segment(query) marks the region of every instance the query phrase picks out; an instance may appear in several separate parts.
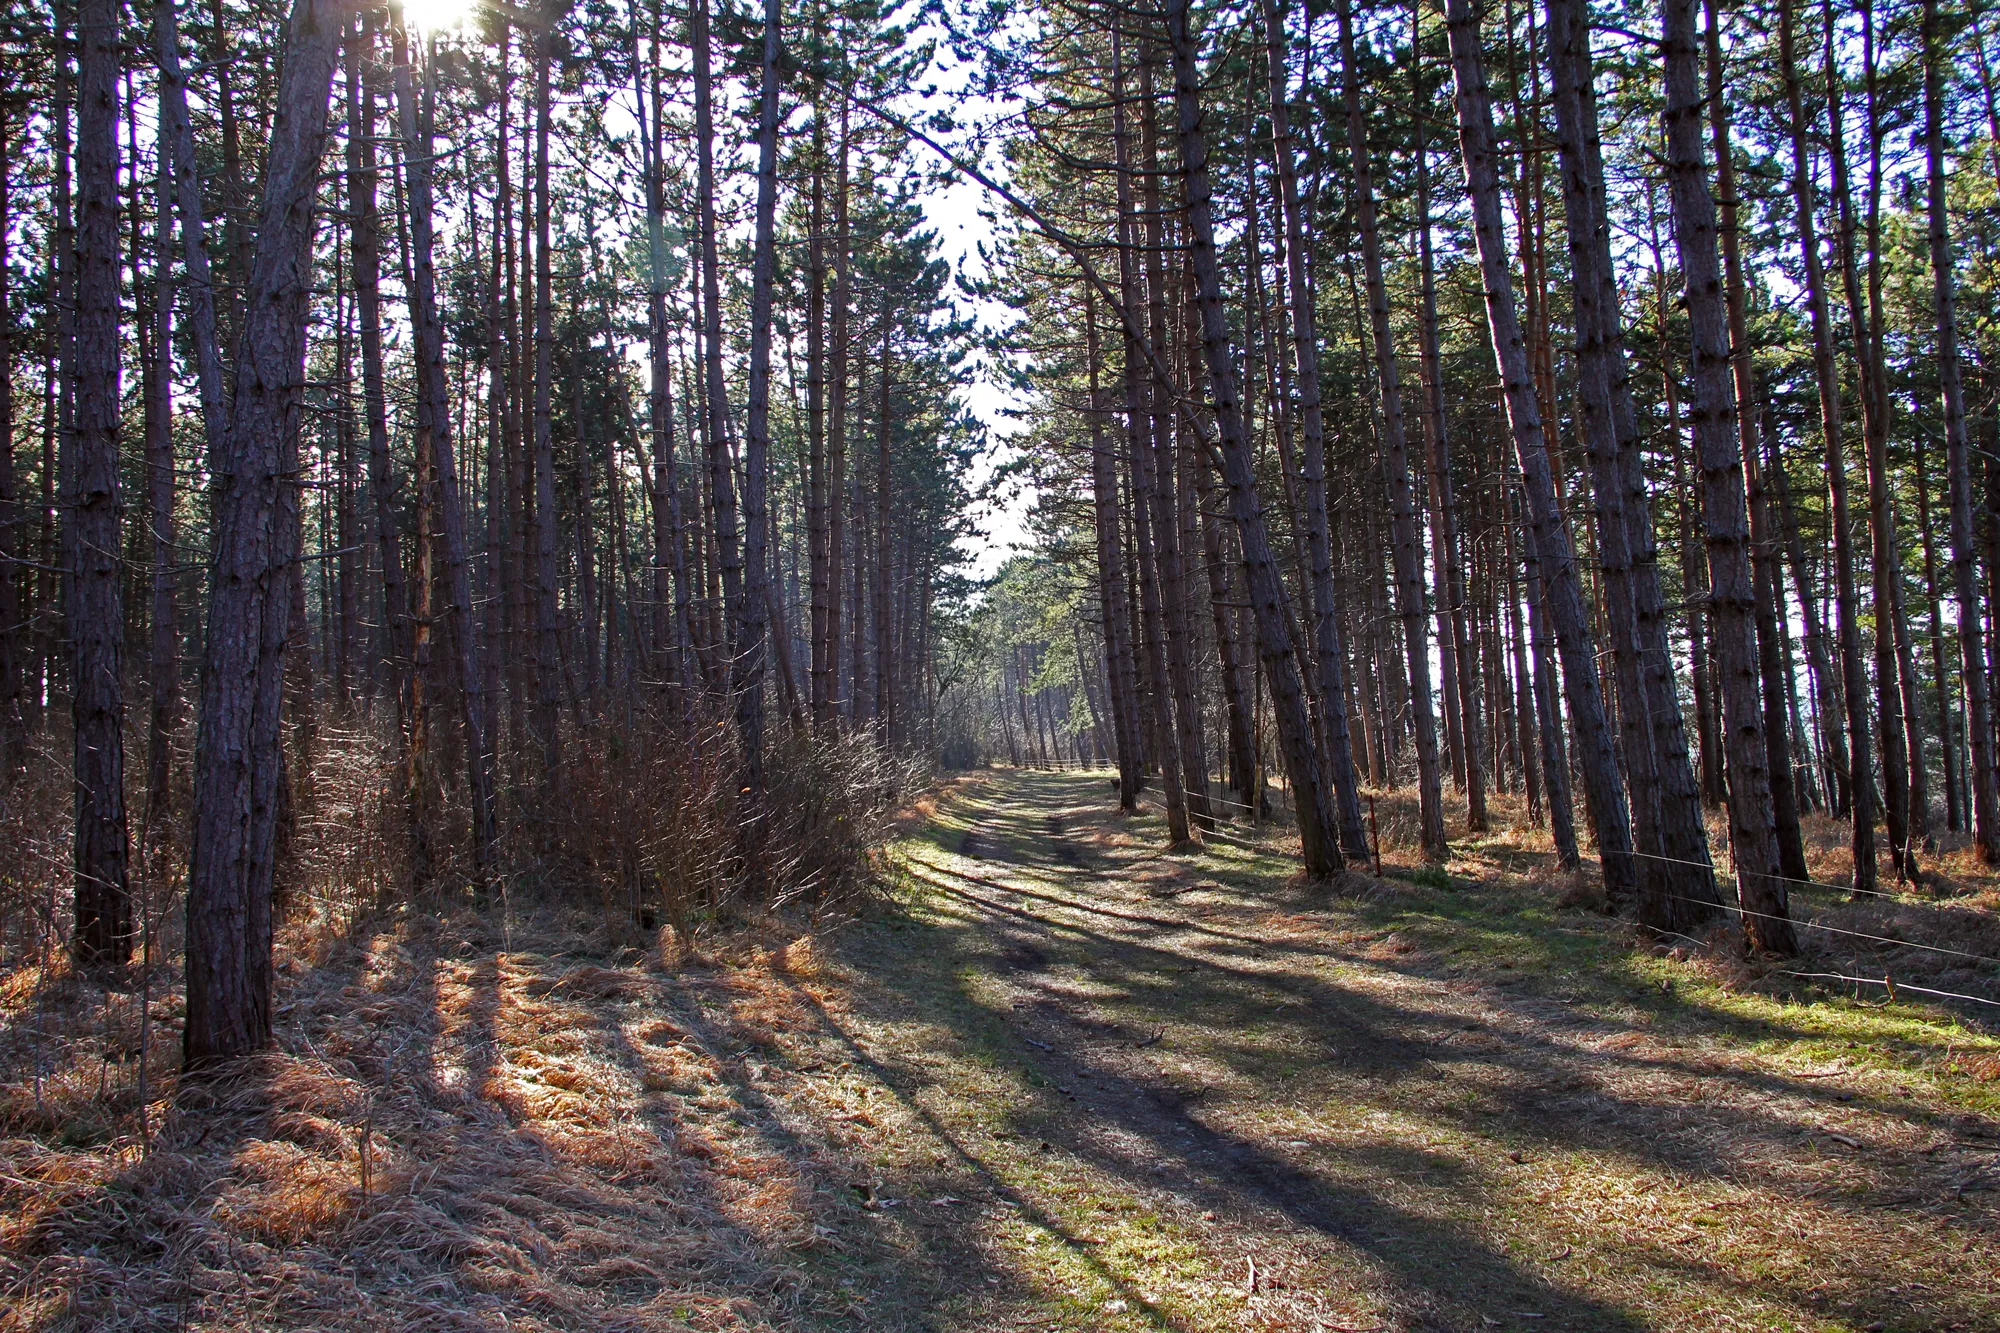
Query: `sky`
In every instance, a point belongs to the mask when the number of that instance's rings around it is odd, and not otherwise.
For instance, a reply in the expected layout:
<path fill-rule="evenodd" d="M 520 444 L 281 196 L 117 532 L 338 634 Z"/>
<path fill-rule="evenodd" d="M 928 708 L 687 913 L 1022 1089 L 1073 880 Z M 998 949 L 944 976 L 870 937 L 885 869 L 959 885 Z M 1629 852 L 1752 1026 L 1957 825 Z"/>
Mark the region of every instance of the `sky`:
<path fill-rule="evenodd" d="M 919 197 L 927 220 L 937 233 L 941 255 L 970 278 L 983 279 L 992 275 L 980 256 L 982 245 L 991 252 L 999 232 L 992 214 L 1006 206 L 977 184 L 954 172 Z M 982 505 L 974 517 L 983 535 L 960 543 L 972 558 L 968 572 L 976 578 L 991 577 L 1012 553 L 1028 544 L 1026 520 L 1035 500 L 1032 486 L 1011 481 L 1004 494 Z M 939 42 L 940 59 L 914 83 L 920 88 L 935 88 L 934 94 L 906 98 L 912 119 L 920 123 L 936 111 L 947 111 L 966 126 L 988 123 L 1006 110 L 994 100 L 964 95 L 970 70 L 951 61 L 947 44 Z M 1022 427 L 1006 413 L 1017 393 L 987 377 L 981 377 L 964 393 L 969 409 L 986 427 L 989 450 L 978 462 L 972 479 L 976 490 L 982 488 L 996 470 L 1017 455 L 1010 441 Z M 954 297 L 961 308 L 979 316 L 986 332 L 1003 328 L 1013 320 L 1013 311 L 1002 302 L 958 294 Z M 995 154 L 986 153 L 979 167 L 1004 183 L 1007 171 Z M 911 151 L 926 168 L 940 165 L 936 152 L 919 143 Z M 954 152 L 972 152 L 967 134 L 940 136 Z M 919 28 L 918 37 L 941 35 L 931 28 Z"/>

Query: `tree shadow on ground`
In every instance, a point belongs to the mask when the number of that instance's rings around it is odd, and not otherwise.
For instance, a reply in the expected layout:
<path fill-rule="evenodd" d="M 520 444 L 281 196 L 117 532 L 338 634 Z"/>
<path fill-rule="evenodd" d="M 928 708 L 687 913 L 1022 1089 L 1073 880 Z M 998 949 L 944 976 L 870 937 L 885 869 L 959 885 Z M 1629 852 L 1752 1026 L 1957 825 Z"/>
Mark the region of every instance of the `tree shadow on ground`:
<path fill-rule="evenodd" d="M 964 870 L 926 857 L 907 871 L 930 901 L 919 915 L 923 940 L 887 952 L 850 940 L 850 963 L 870 979 L 855 999 L 860 1023 L 883 1028 L 923 1011 L 956 1045 L 952 1058 L 993 1054 L 996 1017 L 1002 1053 L 1030 1076 L 1017 1104 L 994 1111 L 1115 1181 L 1167 1191 L 1193 1208 L 1272 1211 L 1385 1274 L 1393 1303 L 1421 1323 L 1472 1328 L 1502 1305 L 1548 1315 L 1537 1327 L 1638 1328 L 1638 1316 L 1528 1266 L 1516 1252 L 1553 1232 L 1532 1223 L 1513 1236 L 1407 1199 L 1410 1178 L 1440 1178 L 1476 1212 L 1518 1188 L 1503 1181 L 1526 1154 L 1491 1172 L 1386 1136 L 1306 1151 L 1278 1150 L 1212 1107 L 1281 1090 L 1304 1071 L 1331 1084 L 1334 1115 L 1419 1117 L 1439 1129 L 1548 1154 L 1590 1154 L 1631 1175 L 1727 1190 L 1748 1181 L 1791 1206 L 1864 1222 L 1895 1201 L 1868 1173 L 1849 1170 L 1841 1190 L 1829 1190 L 1821 1156 L 1825 1115 L 1871 1114 L 1916 1135 L 1950 1131 L 1954 1116 L 1668 1049 L 1622 1025 L 1588 1015 L 1549 1013 L 1549 1004 L 1347 952 L 1164 916 L 1113 890 L 1111 873 L 1139 858 L 1092 851 L 1098 901 L 1069 855 L 1033 843 L 1063 837 L 1064 820 L 1044 826 L 1037 811 L 1096 796 L 1058 776 L 1002 780 L 970 819 L 969 852 L 985 865 Z M 1846 1251 L 1751 1279 L 1728 1260 L 1697 1264 L 1684 1253 L 1633 1254 L 1629 1266 L 1652 1273 L 1691 1267 L 1711 1289 L 1790 1306 L 1806 1319 L 1822 1302 L 1945 1328 L 1948 1320 L 1992 1312 L 1976 1295 L 1920 1302 L 1883 1295 L 1898 1267 L 1893 1230 Z M 1219 1073 L 1223 1087 L 1192 1089 L 1133 1055 L 1132 1014 L 1164 1019 L 1191 1062 Z M 1327 975 L 1360 966 L 1430 990 L 1403 1003 Z M 947 1056 L 926 1050 L 891 1072 L 911 1080 Z M 1959 1220 L 1991 1246 L 1993 1221 L 1974 1215 Z M 1012 1008 L 997 1013 L 992 978 L 1001 977 Z M 1533 941 L 1533 922 L 1499 926 Z M 1886 1141 L 1865 1146 L 1886 1157 L 1900 1150 Z M 1896 1170 L 1924 1165 L 1901 1151 Z"/>

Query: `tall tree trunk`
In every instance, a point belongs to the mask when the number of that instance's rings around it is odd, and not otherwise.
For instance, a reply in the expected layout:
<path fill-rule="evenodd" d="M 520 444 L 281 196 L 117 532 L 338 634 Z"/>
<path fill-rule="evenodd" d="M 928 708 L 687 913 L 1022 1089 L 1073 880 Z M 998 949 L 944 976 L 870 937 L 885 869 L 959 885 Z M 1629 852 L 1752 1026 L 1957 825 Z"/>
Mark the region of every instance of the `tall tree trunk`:
<path fill-rule="evenodd" d="M 149 652 L 150 703 L 144 826 L 157 847 L 165 842 L 168 830 L 173 739 L 179 725 L 182 699 L 176 595 L 179 562 L 175 542 L 175 453 L 173 441 L 173 311 L 175 288 L 172 278 L 174 186 L 170 151 L 159 152 L 152 353 L 154 358 L 146 402 L 146 467 L 149 533 L 151 549 Z M 0 278 L 0 329 L 6 326 L 4 278 Z M 9 609 L 0 598 L 0 619 L 12 624 Z M 0 197 L 0 235 L 5 235 L 4 197 Z M 5 175 L 4 143 L 0 143 L 0 183 Z M 0 357 L 0 379 L 4 379 L 11 367 Z M 12 587 L 11 569 L 0 582 Z M 10 413 L 0 413 L 0 423 L 10 424 Z M 11 456 L 11 435 L 3 450 Z M 0 544 L 0 560 L 7 550 Z"/>
<path fill-rule="evenodd" d="M 537 34 L 534 189 L 535 270 L 533 428 L 530 500 L 525 500 L 532 515 L 530 532 L 535 602 L 535 700 L 530 723 L 540 755 L 543 796 L 551 814 L 560 789 L 562 760 L 558 710 L 562 681 L 557 555 L 558 523 L 555 501 L 552 413 L 554 359 L 549 148 L 552 120 L 552 69 L 555 36 L 553 23 Z"/>
<path fill-rule="evenodd" d="M 681 624 L 675 613 L 675 590 L 683 581 L 680 502 L 672 413 L 672 369 L 667 301 L 667 246 L 665 228 L 663 104 L 660 71 L 662 46 L 661 7 L 656 1 L 649 10 L 652 62 L 642 61 L 636 20 L 634 24 L 634 90 L 639 119 L 647 217 L 647 315 L 649 379 L 648 422 L 651 450 L 649 473 L 652 526 L 650 596 L 651 668 L 668 689 L 676 710 L 685 707 L 685 664 Z"/>
<path fill-rule="evenodd" d="M 732 679 L 719 683 L 731 689 L 740 684 L 735 667 L 744 649 L 733 640 L 742 620 L 735 612 L 743 606 L 744 557 L 739 538 L 737 498 L 729 451 L 728 399 L 723 360 L 718 236 L 715 212 L 714 141 L 709 0 L 696 0 L 689 10 L 698 166 L 697 187 L 697 222 L 701 260 L 704 376 L 702 380 L 707 452 L 709 516 L 716 557 L 714 565 L 721 578 L 723 606 L 731 612 L 728 637 L 720 639 L 721 660 Z"/>
<path fill-rule="evenodd" d="M 418 432 L 428 435 L 428 452 L 435 482 L 449 606 L 447 612 L 454 653 L 453 674 L 461 705 L 477 881 L 483 887 L 496 868 L 497 834 L 489 701 L 476 638 L 466 529 L 451 432 L 451 404 L 443 357 L 443 333 L 436 296 L 432 208 L 433 170 L 431 59 L 427 60 L 424 105 L 420 107 L 399 3 L 391 3 L 390 18 L 400 130 L 403 143 L 414 280 L 410 300 L 419 401 Z"/>
<path fill-rule="evenodd" d="M 1368 145 L 1347 0 L 1337 6 L 1349 148 L 1354 185 L 1354 205 L 1361 238 L 1371 334 L 1382 408 L 1381 455 L 1389 493 L 1397 608 L 1403 627 L 1417 759 L 1422 847 L 1427 857 L 1441 861 L 1448 858 L 1424 605 L 1423 551 L 1409 466 L 1400 378 L 1392 337 Z"/>
<path fill-rule="evenodd" d="M 1170 392 L 1163 373 L 1150 374 L 1139 342 L 1146 334 L 1141 320 L 1142 290 L 1138 209 L 1130 181 L 1135 173 L 1124 112 L 1122 48 L 1114 33 L 1114 150 L 1116 155 L 1120 273 L 1119 295 L 1126 335 L 1124 347 L 1127 459 L 1131 476 L 1133 538 L 1146 698 L 1141 701 L 1140 717 L 1150 716 L 1154 757 L 1160 768 L 1170 844 L 1177 846 L 1190 841 L 1191 826 L 1165 646 L 1167 639 L 1154 531 L 1158 524 L 1151 438 L 1154 397 Z M 1159 353 L 1158 333 L 1153 333 L 1152 351 Z M 1149 83 L 1142 88 L 1142 96 L 1149 96 Z"/>
<path fill-rule="evenodd" d="M 407 596 L 404 587 L 388 427 L 380 291 L 380 249 L 375 148 L 374 88 L 367 72 L 373 58 L 374 32 L 372 22 L 355 24 L 347 34 L 345 59 L 348 126 L 346 153 L 347 195 L 350 248 L 362 356 L 363 408 L 367 432 L 368 482 L 381 575 L 383 652 L 403 734 L 408 736 L 408 667 L 411 651 Z M 421 829 L 412 830 L 421 841 Z"/>
<path fill-rule="evenodd" d="M 1764 731 L 1778 859 L 1778 873 L 1796 883 L 1810 879 L 1801 831 L 1787 715 L 1788 692 L 1781 635 L 1789 633 L 1778 594 L 1777 550 L 1765 492 L 1757 416 L 1760 399 L 1748 333 L 1745 284 L 1737 218 L 1738 201 L 1716 0 L 1706 0 L 1706 99 L 1716 174 L 1716 202 L 1733 386 L 1736 398 L 1738 443 L 1744 478 Z"/>
<path fill-rule="evenodd" d="M 827 108 L 823 88 L 814 92 L 808 213 L 806 330 L 807 336 L 807 547 L 810 606 L 809 632 L 810 646 L 809 697 L 815 735 L 830 736 L 833 724 L 830 683 L 836 658 L 826 635 L 829 604 L 828 493 L 826 461 L 826 315 L 827 282 L 825 185 L 827 149 Z M 823 7 L 814 16 L 823 21 Z"/>
<path fill-rule="evenodd" d="M 742 768 L 739 813 L 752 844 L 751 877 L 753 890 L 763 888 L 761 817 L 764 798 L 763 707 L 767 621 L 770 593 L 766 506 L 771 433 L 769 415 L 779 104 L 780 0 L 765 0 L 761 76 L 756 206 L 753 239 L 750 321 L 751 329 L 745 437 L 743 511 L 745 537 L 743 597 L 736 611 L 736 711 Z"/>
<path fill-rule="evenodd" d="M 227 452 L 214 465 L 212 570 L 195 771 L 193 840 L 187 891 L 187 989 L 183 1066 L 192 1070 L 242 1055 L 268 1042 L 271 1019 L 271 904 L 278 789 L 284 765 L 279 730 L 283 651 L 290 620 L 290 565 L 298 553 L 297 497 L 289 482 L 295 471 L 317 191 L 336 47 L 343 27 L 332 0 L 297 0 L 289 23 L 267 157 L 254 260 L 251 264 Z"/>
<path fill-rule="evenodd" d="M 1305 868 L 1312 877 L 1327 876 L 1343 867 L 1340 837 L 1322 777 L 1294 649 L 1292 610 L 1270 546 L 1256 484 L 1222 295 L 1215 240 L 1206 133 L 1202 125 L 1195 37 L 1190 25 L 1189 0 L 1170 0 L 1167 18 L 1172 54 L 1183 182 L 1189 229 L 1190 260 L 1197 283 L 1203 341 L 1216 413 L 1222 469 L 1238 531 L 1247 587 L 1258 628 L 1259 650 L 1270 686 L 1280 743 L 1297 810 Z"/>
<path fill-rule="evenodd" d="M 1161 380 L 1156 373 L 1151 389 L 1151 528 L 1160 599 L 1167 692 L 1172 702 L 1171 723 L 1179 752 L 1181 782 L 1192 826 L 1203 831 L 1214 828 L 1210 798 L 1192 651 L 1193 630 L 1189 607 L 1189 583 L 1180 531 L 1176 484 L 1174 383 Z M 1140 133 L 1145 166 L 1141 175 L 1149 333 L 1153 347 L 1162 358 L 1175 343 L 1166 329 L 1170 284 L 1166 276 L 1165 253 L 1167 245 L 1159 184 L 1162 172 L 1158 148 L 1157 101 L 1153 80 L 1154 59 L 1141 59 Z"/>
<path fill-rule="evenodd" d="M 840 715 L 840 656 L 843 616 L 843 568 L 846 540 L 845 506 L 849 336 L 851 293 L 851 243 L 849 235 L 849 101 L 842 96 L 833 203 L 834 277 L 832 307 L 829 317 L 830 353 L 827 432 L 827 576 L 828 594 L 825 631 L 830 718 L 836 724 Z"/>
<path fill-rule="evenodd" d="M 24 578 L 32 579 L 21 560 L 23 511 L 15 467 L 14 440 L 14 330 L 10 288 L 11 268 L 0 263 L 0 789 L 12 783 L 27 765 L 27 724 L 23 707 L 24 677 L 28 654 L 22 611 L 21 588 Z M 0 109 L 0 236 L 11 235 L 11 108 Z"/>
<path fill-rule="evenodd" d="M 1794 47 L 1795 0 L 1779 0 L 1780 56 L 1791 129 L 1793 196 L 1811 325 L 1835 563 L 1835 615 L 1847 725 L 1849 798 L 1854 890 L 1872 892 L 1876 882 L 1876 792 L 1873 776 L 1872 724 L 1868 709 L 1869 688 L 1861 648 L 1853 534 L 1848 511 L 1841 400 L 1825 274 L 1817 234 L 1817 211 L 1806 121 Z M 1845 191 L 1845 168 L 1840 165 L 1838 189 Z"/>
<path fill-rule="evenodd" d="M 1948 662 L 1947 638 L 1938 591 L 1939 586 L 1935 532 L 1931 516 L 1923 435 L 1919 432 L 1912 437 L 1912 460 L 1923 565 L 1923 584 L 1929 628 L 1928 635 L 1933 694 L 1936 706 L 1947 810 L 1947 829 L 1954 834 L 1971 827 L 1961 803 L 1959 748 L 1952 722 L 1954 692 Z"/>
<path fill-rule="evenodd" d="M 118 145 L 119 7 L 110 0 L 84 0 L 76 9 L 78 47 L 76 165 L 74 412 L 64 509 L 69 589 L 64 608 L 71 653 L 74 785 L 74 953 L 85 967 L 122 966 L 130 955 L 133 927 L 129 882 L 123 734 L 124 603 L 121 561 L 123 502 L 119 473 L 121 347 L 119 298 Z"/>
<path fill-rule="evenodd" d="M 1555 655 L 1547 626 L 1546 603 L 1547 585 L 1533 524 L 1523 524 L 1519 527 L 1524 548 L 1525 588 L 1531 642 L 1533 715 L 1538 725 L 1533 741 L 1523 726 L 1523 754 L 1533 751 L 1537 740 L 1543 789 L 1558 866 L 1567 871 L 1580 867 L 1580 856 L 1575 834 L 1568 761 L 1563 748 L 1560 712 L 1557 704 Z"/>
<path fill-rule="evenodd" d="M 1660 930 L 1684 931 L 1713 915 L 1720 905 L 1711 874 L 1699 792 L 1688 759 L 1657 574 L 1657 547 L 1631 394 L 1610 238 L 1594 89 L 1587 7 L 1575 0 L 1554 0 L 1547 6 L 1550 66 L 1576 311 L 1580 422 L 1590 460 L 1599 554 L 1621 703 L 1620 712 L 1639 852 L 1640 920 Z"/>
<path fill-rule="evenodd" d="M 1140 776 L 1136 737 L 1136 701 L 1131 698 L 1131 645 L 1127 632 L 1127 594 L 1119 519 L 1119 503 L 1116 461 L 1104 421 L 1110 413 L 1101 402 L 1099 380 L 1102 355 L 1098 337 L 1095 293 L 1084 293 L 1090 401 L 1092 491 L 1096 557 L 1109 698 L 1119 775 L 1118 800 L 1120 813 L 1136 813 Z"/>
<path fill-rule="evenodd" d="M 892 413 L 892 357 L 894 322 L 888 305 L 890 294 L 885 290 L 879 370 L 879 408 L 876 420 L 876 449 L 874 479 L 871 497 L 873 505 L 871 609 L 873 687 L 871 692 L 874 721 L 878 742 L 886 747 L 891 743 L 893 714 L 891 649 L 893 628 L 890 597 L 893 550 L 890 528 L 890 503 L 894 482 L 891 467 Z"/>
<path fill-rule="evenodd" d="M 1337 814 L 1339 835 L 1345 856 L 1366 857 L 1368 845 L 1362 829 L 1358 778 L 1353 759 L 1346 705 L 1348 690 L 1344 675 L 1346 650 L 1339 632 L 1340 615 L 1328 529 L 1323 409 L 1317 331 L 1289 114 L 1282 20 L 1274 0 L 1265 0 L 1267 71 L 1279 199 L 1284 225 L 1287 299 L 1297 363 L 1306 539 L 1311 563 L 1308 584 L 1313 612 L 1312 632 L 1325 751 Z M 1182 110 L 1184 141 L 1189 113 L 1196 109 L 1192 86 Z"/>
<path fill-rule="evenodd" d="M 1856 357 L 1862 412 L 1864 466 L 1868 489 L 1878 725 L 1881 739 L 1882 805 L 1892 861 L 1899 873 L 1904 872 L 1909 844 L 1910 789 L 1907 733 L 1902 723 L 1900 678 L 1894 649 L 1895 551 L 1893 513 L 1886 475 L 1887 408 L 1881 397 L 1857 256 L 1856 223 L 1845 144 L 1845 116 L 1839 91 L 1844 77 L 1837 59 L 1838 38 L 1830 2 L 1827 6 L 1823 61 L 1828 88 L 1829 154 L 1838 225 L 1835 241 Z"/>
<path fill-rule="evenodd" d="M 1439 649 L 1447 718 L 1458 717 L 1459 753 L 1454 761 L 1465 789 L 1467 833 L 1483 832 L 1488 827 L 1483 715 L 1479 679 L 1467 626 L 1465 573 L 1451 467 L 1451 446 L 1445 410 L 1433 249 L 1428 137 L 1425 119 L 1416 118 L 1416 225 L 1420 283 L 1419 337 L 1421 374 L 1425 398 L 1422 420 L 1427 443 L 1435 599 L 1437 603 Z M 1422 102 L 1424 64 L 1420 57 L 1421 8 L 1412 5 L 1413 107 Z"/>
<path fill-rule="evenodd" d="M 1575 560 L 1556 495 L 1533 376 L 1514 301 L 1502 224 L 1490 101 L 1480 44 L 1479 20 L 1469 0 L 1450 0 L 1447 19 L 1456 80 L 1460 138 L 1485 289 L 1487 313 L 1542 577 L 1545 607 L 1557 640 L 1587 806 L 1602 863 L 1607 899 L 1625 901 L 1635 886 L 1629 817 L 1597 672 L 1594 645 Z"/>
<path fill-rule="evenodd" d="M 1665 62 L 1667 161 L 1676 246 L 1684 279 L 1692 343 L 1690 418 L 1701 465 L 1712 627 L 1720 675 L 1728 764 L 1732 859 L 1748 937 L 1755 947 L 1782 954 L 1795 952 L 1776 840 L 1755 637 L 1756 596 L 1749 566 L 1742 452 L 1734 428 L 1738 409 L 1730 377 L 1730 343 L 1725 297 L 1717 249 L 1717 216 L 1703 160 L 1701 98 L 1694 0 L 1664 0 L 1662 12 Z"/>
<path fill-rule="evenodd" d="M 1955 289 L 1944 170 L 1943 77 L 1947 55 L 1941 50 L 1936 0 L 1925 0 L 1924 17 L 1926 141 L 1929 237 L 1937 331 L 1937 355 L 1946 438 L 1953 587 L 1971 741 L 1971 783 L 1974 841 L 1978 859 L 1984 864 L 2000 863 L 2000 777 L 1996 777 L 1990 680 L 1983 659 L 1975 574 L 1970 458 L 1958 342 Z"/>

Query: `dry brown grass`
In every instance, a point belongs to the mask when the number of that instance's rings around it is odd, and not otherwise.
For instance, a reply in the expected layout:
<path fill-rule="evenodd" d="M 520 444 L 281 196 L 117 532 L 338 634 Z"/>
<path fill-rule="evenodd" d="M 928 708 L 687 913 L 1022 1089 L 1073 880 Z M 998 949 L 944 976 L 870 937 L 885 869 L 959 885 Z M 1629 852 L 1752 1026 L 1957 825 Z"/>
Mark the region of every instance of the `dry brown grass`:
<path fill-rule="evenodd" d="M 67 963 L 67 788 L 24 781 L 0 796 L 0 844 L 23 853 L 0 870 L 0 1330 L 204 1328 L 751 1328 L 791 1326 L 820 1300 L 808 1275 L 817 1256 L 838 1251 L 814 1218 L 822 1191 L 811 1156 L 771 1150 L 747 1116 L 740 1062 L 796 1020 L 789 997 L 823 965 L 804 923 L 855 898 L 911 773 L 863 741 L 813 747 L 780 737 L 771 748 L 765 901 L 737 893 L 744 862 L 727 728 L 707 727 L 685 744 L 656 728 L 645 746 L 604 730 L 572 737 L 565 800 L 553 808 L 518 786 L 506 791 L 505 889 L 473 904 L 462 790 L 440 785 L 431 826 L 432 880 L 412 894 L 407 816 L 391 737 L 365 719 L 321 718 L 282 882 L 275 1048 L 216 1083 L 179 1081 L 181 857 L 171 820 L 136 874 L 145 959 L 118 979 L 78 976 Z"/>
<path fill-rule="evenodd" d="M 815 1307 L 812 1251 L 827 1244 L 821 1218 L 843 1169 L 772 1145 L 734 1080 L 805 1021 L 797 987 L 819 970 L 815 944 L 773 919 L 705 943 L 693 970 L 669 968 L 682 950 L 612 933 L 595 911 L 542 902 L 505 923 L 475 912 L 405 913 L 364 924 L 283 988 L 278 1047 L 218 1084 L 184 1085 L 160 1106 L 149 1152 L 120 1124 L 109 1143 L 65 1143 L 49 1130 L 63 1092 L 50 1088 L 45 1119 L 10 1112 L 0 1154 L 0 1329 L 607 1327 L 646 1329 L 789 1327 Z"/>

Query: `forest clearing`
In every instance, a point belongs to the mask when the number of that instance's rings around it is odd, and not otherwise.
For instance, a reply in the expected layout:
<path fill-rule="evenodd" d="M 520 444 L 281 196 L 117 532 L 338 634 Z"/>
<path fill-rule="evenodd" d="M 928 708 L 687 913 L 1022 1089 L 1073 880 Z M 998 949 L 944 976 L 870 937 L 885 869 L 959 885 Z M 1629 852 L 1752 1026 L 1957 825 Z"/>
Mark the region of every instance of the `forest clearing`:
<path fill-rule="evenodd" d="M 2000 1041 L 1922 1003 L 1862 1001 L 1635 945 L 1630 928 L 1561 902 L 1547 848 L 1476 844 L 1440 878 L 1403 845 L 1375 877 L 1316 887 L 1292 875 L 1281 840 L 1261 835 L 1161 857 L 1155 816 L 1119 818 L 1100 799 L 1108 775 L 1004 770 L 957 783 L 891 847 L 885 903 L 790 939 L 775 920 L 686 954 L 574 909 L 406 914 L 320 944 L 316 964 L 286 984 L 276 1048 L 222 1098 L 184 1102 L 148 1156 L 6 1145 L 8 1327 L 104 1327 L 1023 1330 L 1988 1329 L 2000 1318 Z"/>

